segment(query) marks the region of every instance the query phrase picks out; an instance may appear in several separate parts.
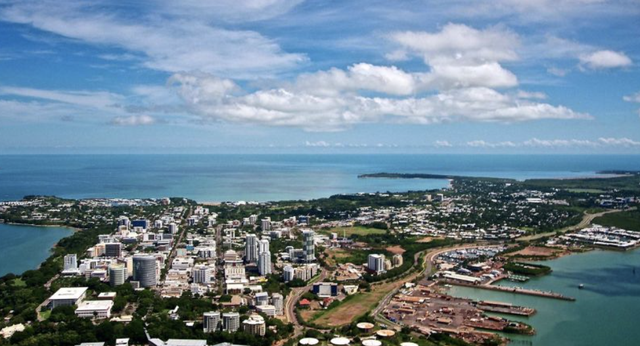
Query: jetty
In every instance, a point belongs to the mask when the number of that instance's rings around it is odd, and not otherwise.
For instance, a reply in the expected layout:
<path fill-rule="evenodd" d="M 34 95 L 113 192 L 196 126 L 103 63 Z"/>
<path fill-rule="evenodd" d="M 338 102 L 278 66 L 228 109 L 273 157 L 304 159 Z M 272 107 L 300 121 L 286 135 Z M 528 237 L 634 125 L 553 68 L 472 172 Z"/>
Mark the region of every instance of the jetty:
<path fill-rule="evenodd" d="M 575 301 L 575 298 L 563 295 L 559 293 L 548 291 L 544 291 L 529 289 L 518 287 L 510 287 L 490 285 L 481 285 L 466 283 L 458 281 L 452 280 L 446 280 L 445 282 L 452 285 L 475 288 L 489 290 L 498 291 L 508 293 L 512 293 L 528 295 L 541 297 L 561 300 L 570 301 Z"/>

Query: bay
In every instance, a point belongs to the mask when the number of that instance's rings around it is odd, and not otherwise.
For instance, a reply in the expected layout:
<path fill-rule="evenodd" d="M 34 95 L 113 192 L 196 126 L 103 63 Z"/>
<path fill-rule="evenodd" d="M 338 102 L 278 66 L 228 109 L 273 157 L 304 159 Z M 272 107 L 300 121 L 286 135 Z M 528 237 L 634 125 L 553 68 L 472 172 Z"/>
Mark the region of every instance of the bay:
<path fill-rule="evenodd" d="M 455 296 L 465 297 L 477 300 L 487 300 L 507 302 L 517 305 L 536 308 L 538 313 L 528 318 L 506 317 L 513 320 L 521 320 L 533 326 L 536 330 L 536 336 L 521 336 L 507 335 L 512 341 L 511 345 L 638 345 L 640 335 L 638 307 L 640 307 L 640 250 L 624 252 L 598 250 L 586 253 L 570 255 L 549 261 L 540 262 L 551 267 L 553 272 L 549 275 L 532 279 L 525 283 L 499 282 L 505 286 L 516 286 L 556 292 L 576 298 L 574 302 L 462 287 L 452 287 L 449 292 Z M 585 284 L 583 289 L 577 288 L 581 284 Z"/>
<path fill-rule="evenodd" d="M 169 154 L 165 155 L 0 155 L 0 200 L 16 200 L 28 195 L 53 195 L 70 198 L 112 197 L 117 198 L 141 198 L 186 197 L 202 202 L 219 201 L 259 201 L 309 199 L 320 198 L 342 193 L 375 192 L 439 189 L 448 185 L 447 180 L 401 179 L 357 179 L 358 174 L 383 172 L 404 173 L 424 173 L 512 178 L 516 179 L 589 176 L 600 170 L 640 170 L 640 159 L 632 155 L 383 155 L 312 155 L 290 154 L 283 155 L 215 154 L 186 155 Z"/>
<path fill-rule="evenodd" d="M 72 234 L 73 230 L 69 228 L 57 227 L 41 227 L 21 225 L 0 224 L 0 261 L 0 277 L 9 273 L 20 274 L 27 270 L 35 269 L 45 260 L 50 256 L 52 247 L 61 239 Z"/>

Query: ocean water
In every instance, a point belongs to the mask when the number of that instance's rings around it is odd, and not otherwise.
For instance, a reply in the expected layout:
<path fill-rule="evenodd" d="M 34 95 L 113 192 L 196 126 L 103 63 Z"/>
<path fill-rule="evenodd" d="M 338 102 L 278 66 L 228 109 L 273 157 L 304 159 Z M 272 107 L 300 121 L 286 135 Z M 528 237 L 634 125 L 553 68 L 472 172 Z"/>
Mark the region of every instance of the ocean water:
<path fill-rule="evenodd" d="M 340 193 L 401 191 L 435 189 L 447 186 L 446 180 L 358 179 L 358 174 L 383 172 L 406 173 L 426 173 L 515 178 L 515 179 L 588 176 L 599 170 L 615 169 L 640 170 L 640 156 L 558 155 L 292 155 L 233 155 L 0 155 L 0 200 L 15 200 L 31 194 L 50 195 L 72 198 L 107 197 L 139 198 L 150 197 L 188 197 L 201 202 L 212 201 L 236 201 L 240 200 L 261 201 L 321 198 Z"/>
<path fill-rule="evenodd" d="M 0 277 L 8 273 L 20 274 L 27 270 L 34 269 L 38 267 L 45 259 L 49 257 L 51 249 L 59 240 L 72 234 L 73 230 L 69 228 L 53 227 L 39 227 L 18 225 L 0 224 Z"/>
<path fill-rule="evenodd" d="M 513 339 L 511 345 L 551 345 L 558 346 L 581 345 L 606 345 L 631 346 L 640 344 L 640 316 L 638 312 L 640 307 L 640 249 L 627 252 L 607 251 L 597 251 L 567 256 L 554 260 L 543 262 L 554 270 L 550 275 L 532 279 L 525 283 L 500 282 L 505 286 L 517 286 L 558 292 L 576 298 L 575 302 L 565 301 L 463 287 L 452 287 L 449 292 L 454 295 L 479 300 L 489 300 L 506 302 L 536 308 L 538 313 L 528 318 L 508 316 L 509 319 L 521 320 L 533 326 L 537 332 L 534 336 L 507 336 Z M 584 284 L 584 289 L 578 289 L 579 284 Z"/>

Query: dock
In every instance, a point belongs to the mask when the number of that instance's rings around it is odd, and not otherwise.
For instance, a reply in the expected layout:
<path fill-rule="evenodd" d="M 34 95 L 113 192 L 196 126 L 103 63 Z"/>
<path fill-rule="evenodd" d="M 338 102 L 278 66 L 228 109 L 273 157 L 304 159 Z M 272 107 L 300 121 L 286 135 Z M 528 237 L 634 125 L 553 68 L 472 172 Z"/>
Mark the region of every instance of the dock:
<path fill-rule="evenodd" d="M 513 305 L 509 303 L 498 302 L 488 301 L 480 301 L 476 303 L 476 307 L 481 310 L 486 312 L 490 312 L 520 316 L 524 316 L 528 317 L 536 313 L 536 309 L 526 307 L 518 306 Z"/>
<path fill-rule="evenodd" d="M 489 290 L 498 291 L 508 293 L 514 293 L 528 295 L 561 300 L 570 301 L 575 301 L 575 298 L 562 295 L 562 294 L 554 292 L 520 288 L 521 287 L 510 287 L 490 285 L 478 285 L 460 282 L 452 280 L 445 280 L 444 282 L 448 284 L 459 286 L 475 288 Z"/>

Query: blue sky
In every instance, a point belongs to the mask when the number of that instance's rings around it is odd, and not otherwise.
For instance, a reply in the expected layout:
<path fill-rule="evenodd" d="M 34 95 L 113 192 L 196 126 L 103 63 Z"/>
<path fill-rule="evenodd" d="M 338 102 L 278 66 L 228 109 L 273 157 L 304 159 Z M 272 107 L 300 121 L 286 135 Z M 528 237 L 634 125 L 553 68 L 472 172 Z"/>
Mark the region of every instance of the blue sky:
<path fill-rule="evenodd" d="M 583 0 L 313 1 L 291 0 L 204 1 L 192 0 L 98 1 L 0 1 L 0 153 L 43 152 L 321 152 L 508 153 L 640 153 L 640 0 Z"/>

